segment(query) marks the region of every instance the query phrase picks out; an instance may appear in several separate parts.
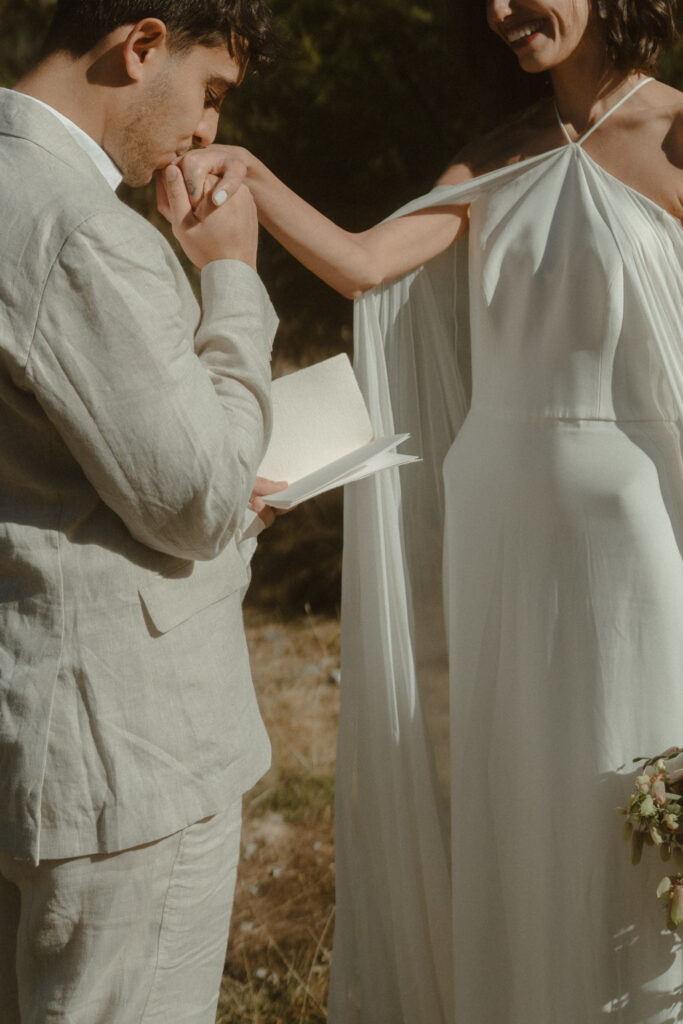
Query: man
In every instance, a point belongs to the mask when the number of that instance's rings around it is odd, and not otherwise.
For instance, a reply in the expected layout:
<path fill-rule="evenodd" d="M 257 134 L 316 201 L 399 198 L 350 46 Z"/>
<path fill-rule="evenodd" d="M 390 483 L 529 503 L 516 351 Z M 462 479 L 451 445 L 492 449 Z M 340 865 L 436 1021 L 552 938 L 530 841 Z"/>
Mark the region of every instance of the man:
<path fill-rule="evenodd" d="M 269 767 L 269 748 L 251 684 L 239 601 L 248 574 L 236 540 L 269 431 L 269 355 L 276 319 L 256 272 L 257 222 L 250 194 L 236 181 L 228 203 L 193 214 L 182 177 L 173 163 L 194 144 L 207 145 L 215 137 L 221 100 L 240 83 L 248 60 L 257 67 L 268 62 L 272 36 L 263 0 L 60 0 L 41 61 L 14 88 L 0 95 L 0 138 L 3 259 L 0 268 L 0 1014 L 3 1024 L 149 1024 L 207 1024 L 214 1021 L 238 857 L 241 794 Z M 178 240 L 202 272 L 202 318 L 174 254 L 155 230 L 116 198 L 113 190 L 121 179 L 137 187 L 159 174 L 162 199 Z"/>

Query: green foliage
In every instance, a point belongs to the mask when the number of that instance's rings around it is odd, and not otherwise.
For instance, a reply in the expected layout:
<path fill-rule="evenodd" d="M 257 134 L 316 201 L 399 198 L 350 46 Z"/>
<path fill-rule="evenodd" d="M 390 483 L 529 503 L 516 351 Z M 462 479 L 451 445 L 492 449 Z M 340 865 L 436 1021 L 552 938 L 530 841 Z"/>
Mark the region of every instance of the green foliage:
<path fill-rule="evenodd" d="M 257 804 L 259 813 L 271 812 L 281 814 L 284 820 L 291 824 L 299 823 L 316 824 L 330 819 L 334 800 L 334 778 L 332 774 L 315 775 L 310 773 L 302 773 L 295 775 L 288 775 L 280 779 L 276 787 L 270 787 L 267 782 L 259 784 L 247 798 L 247 803 Z"/>
<path fill-rule="evenodd" d="M 662 57 L 660 64 L 661 78 L 679 90 L 683 90 L 683 37 L 678 40 L 674 48 Z"/>
<path fill-rule="evenodd" d="M 436 4 L 416 4 L 408 0 L 330 0 L 277 0 L 272 4 L 288 48 L 280 69 L 266 82 L 250 81 L 233 99 L 223 121 L 221 139 L 247 146 L 292 187 L 332 219 L 353 231 L 371 225 L 414 195 L 429 188 L 455 152 L 464 134 L 453 97 L 455 82 L 445 37 L 445 14 Z M 266 241 L 262 254 L 262 271 L 272 290 L 284 324 L 280 344 L 295 361 L 311 361 L 349 341 L 350 304 L 325 287 L 274 244 Z"/>
<path fill-rule="evenodd" d="M 44 37 L 56 0 L 0 0 L 0 24 L 2 28 L 2 34 L 0 38 L 0 86 L 10 87 L 34 60 Z"/>

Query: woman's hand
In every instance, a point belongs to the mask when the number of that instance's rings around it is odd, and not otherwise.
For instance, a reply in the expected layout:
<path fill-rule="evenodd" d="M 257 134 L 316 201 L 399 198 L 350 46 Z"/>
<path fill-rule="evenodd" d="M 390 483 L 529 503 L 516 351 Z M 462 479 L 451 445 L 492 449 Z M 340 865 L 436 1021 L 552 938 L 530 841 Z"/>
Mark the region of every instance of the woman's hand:
<path fill-rule="evenodd" d="M 158 209 L 170 222 L 175 236 L 191 261 L 200 269 L 210 262 L 221 260 L 240 260 L 256 270 L 258 239 L 258 220 L 252 196 L 243 183 L 233 180 L 230 201 L 224 200 L 216 205 L 211 199 L 199 197 L 199 201 L 193 204 L 181 172 L 175 164 L 156 175 Z"/>
<path fill-rule="evenodd" d="M 205 198 L 216 207 L 220 207 L 233 197 L 242 185 L 246 183 L 250 154 L 241 147 L 227 146 L 212 146 L 207 148 L 191 150 L 177 163 L 184 175 L 187 191 L 192 205 L 195 210 Z"/>

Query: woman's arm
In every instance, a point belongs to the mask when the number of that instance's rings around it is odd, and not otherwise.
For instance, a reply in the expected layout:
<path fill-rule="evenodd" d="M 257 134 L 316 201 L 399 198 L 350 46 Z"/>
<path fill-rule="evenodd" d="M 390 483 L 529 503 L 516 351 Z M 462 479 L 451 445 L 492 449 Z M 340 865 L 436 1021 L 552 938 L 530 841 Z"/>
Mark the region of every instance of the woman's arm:
<path fill-rule="evenodd" d="M 468 207 L 445 206 L 417 212 L 357 233 L 347 231 L 335 224 L 294 193 L 249 152 L 241 147 L 215 146 L 207 149 L 190 151 L 181 162 L 191 196 L 196 202 L 202 198 L 206 178 L 213 174 L 221 179 L 211 190 L 215 202 L 220 205 L 222 192 L 228 197 L 245 178 L 257 205 L 260 222 L 278 241 L 315 274 L 346 297 L 354 298 L 385 281 L 400 276 L 441 252 L 467 229 Z M 463 164 L 450 169 L 441 183 L 455 183 L 469 179 L 471 173 Z"/>

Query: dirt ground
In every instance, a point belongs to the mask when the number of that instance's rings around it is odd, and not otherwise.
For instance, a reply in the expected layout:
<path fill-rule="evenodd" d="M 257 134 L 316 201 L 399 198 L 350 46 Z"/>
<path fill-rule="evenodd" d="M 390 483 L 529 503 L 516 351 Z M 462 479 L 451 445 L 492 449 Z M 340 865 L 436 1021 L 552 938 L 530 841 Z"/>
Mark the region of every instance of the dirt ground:
<path fill-rule="evenodd" d="M 324 1020 L 334 922 L 334 861 L 333 826 L 334 765 L 339 702 L 339 622 L 310 614 L 285 623 L 255 612 L 247 612 L 246 625 L 256 689 L 273 748 L 273 768 L 246 799 L 241 862 L 217 1024 L 318 1024 Z"/>

